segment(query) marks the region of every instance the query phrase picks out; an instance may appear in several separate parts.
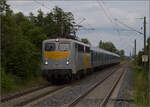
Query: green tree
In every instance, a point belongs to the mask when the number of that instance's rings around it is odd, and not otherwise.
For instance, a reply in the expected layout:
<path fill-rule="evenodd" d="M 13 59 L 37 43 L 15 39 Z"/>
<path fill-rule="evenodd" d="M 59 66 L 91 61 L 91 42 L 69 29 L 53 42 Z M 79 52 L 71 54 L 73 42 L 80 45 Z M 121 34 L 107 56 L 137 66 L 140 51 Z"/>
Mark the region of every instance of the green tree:
<path fill-rule="evenodd" d="M 119 55 L 124 56 L 125 53 L 124 50 L 120 50 L 119 53 Z"/>
<path fill-rule="evenodd" d="M 44 25 L 44 13 L 40 10 L 38 10 L 38 14 L 36 19 L 38 19 L 36 21 L 38 22 L 36 22 L 37 26 L 43 27 Z"/>
<path fill-rule="evenodd" d="M 88 39 L 84 38 L 81 39 L 81 40 L 83 43 L 91 45 L 91 44 Z"/>
<path fill-rule="evenodd" d="M 113 43 L 109 42 L 104 42 L 100 41 L 99 46 L 99 48 L 105 49 L 105 50 L 116 53 L 117 51 L 117 50 Z"/>
<path fill-rule="evenodd" d="M 37 23 L 36 22 L 36 18 L 32 12 L 30 12 L 28 17 L 30 22 L 33 24 Z"/>
<path fill-rule="evenodd" d="M 105 49 L 104 48 L 103 43 L 101 39 L 99 43 L 99 48 Z"/>
<path fill-rule="evenodd" d="M 5 15 L 10 14 L 13 12 L 10 10 L 10 6 L 6 3 L 6 0 L 1 0 L 0 3 L 0 13 L 3 14 L 7 14 Z"/>
<path fill-rule="evenodd" d="M 74 20 L 73 14 L 70 12 L 65 12 L 60 8 L 56 6 L 53 10 L 54 22 L 56 23 L 57 29 L 57 34 L 62 34 L 63 35 L 70 34 L 73 28 L 73 24 L 75 23 Z"/>
<path fill-rule="evenodd" d="M 118 50 L 112 42 L 102 42 L 102 40 L 100 40 L 99 44 L 99 48 L 101 48 L 108 51 L 115 53 L 121 56 L 122 57 L 124 57 L 125 53 L 124 50 Z"/>
<path fill-rule="evenodd" d="M 14 75 L 20 78 L 29 79 L 31 79 L 31 77 L 35 77 L 40 74 L 39 71 L 40 71 L 41 57 L 41 49 L 42 41 L 47 38 L 43 32 L 42 28 L 36 26 L 32 23 L 31 23 L 29 19 L 20 12 L 16 14 L 12 13 L 11 14 L 7 14 L 7 10 L 6 13 L 2 14 L 1 13 L 2 25 L 2 33 L 1 37 L 2 47 L 2 67 L 6 73 L 7 74 L 5 75 L 10 74 Z"/>
<path fill-rule="evenodd" d="M 60 8 L 56 6 L 57 7 L 53 8 L 53 10 L 45 15 L 44 14 L 40 9 L 38 12 L 38 14 L 36 18 L 32 13 L 30 13 L 29 18 L 33 23 L 36 23 L 34 24 L 40 27 L 42 27 L 42 28 L 44 32 L 47 36 L 49 38 L 51 38 L 52 35 L 61 35 L 62 38 L 64 35 L 68 35 L 72 33 L 73 28 L 73 24 L 75 24 L 73 14 L 70 12 L 65 12 Z"/>

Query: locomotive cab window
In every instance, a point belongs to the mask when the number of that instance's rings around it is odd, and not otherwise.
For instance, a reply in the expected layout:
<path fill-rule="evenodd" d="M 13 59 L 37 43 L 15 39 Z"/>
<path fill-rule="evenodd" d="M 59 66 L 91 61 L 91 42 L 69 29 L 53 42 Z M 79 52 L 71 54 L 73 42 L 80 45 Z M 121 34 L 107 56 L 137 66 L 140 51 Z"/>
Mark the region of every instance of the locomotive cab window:
<path fill-rule="evenodd" d="M 45 51 L 55 51 L 56 47 L 55 43 L 45 43 Z"/>
<path fill-rule="evenodd" d="M 59 51 L 69 51 L 70 49 L 70 44 L 68 43 L 60 43 L 58 49 L 59 47 Z"/>

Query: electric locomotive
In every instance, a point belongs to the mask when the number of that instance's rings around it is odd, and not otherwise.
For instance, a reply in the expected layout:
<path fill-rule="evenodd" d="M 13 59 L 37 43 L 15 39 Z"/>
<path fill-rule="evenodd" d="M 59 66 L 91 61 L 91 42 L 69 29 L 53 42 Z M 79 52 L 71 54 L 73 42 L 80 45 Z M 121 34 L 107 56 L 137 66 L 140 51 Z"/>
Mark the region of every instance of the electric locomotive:
<path fill-rule="evenodd" d="M 70 81 L 75 78 L 78 79 L 82 76 L 85 75 L 90 72 L 94 71 L 95 68 L 100 68 L 109 65 L 115 64 L 120 62 L 120 56 L 116 54 L 97 48 L 94 48 L 89 45 L 76 40 L 63 38 L 55 38 L 57 39 L 53 39 L 45 40 L 43 41 L 42 50 L 42 57 L 43 61 L 42 66 L 42 74 L 45 79 L 51 82 L 54 82 L 58 80 L 65 80 Z"/>

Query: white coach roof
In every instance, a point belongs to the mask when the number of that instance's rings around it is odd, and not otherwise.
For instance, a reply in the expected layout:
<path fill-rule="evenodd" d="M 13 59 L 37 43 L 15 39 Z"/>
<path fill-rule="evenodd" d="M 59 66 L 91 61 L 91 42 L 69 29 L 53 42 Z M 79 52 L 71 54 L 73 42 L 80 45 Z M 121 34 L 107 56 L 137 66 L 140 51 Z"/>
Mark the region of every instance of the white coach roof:
<path fill-rule="evenodd" d="M 101 48 L 95 47 L 90 47 L 92 48 L 90 49 L 95 51 L 104 53 L 112 55 L 119 57 L 121 57 L 119 55 L 105 50 Z"/>

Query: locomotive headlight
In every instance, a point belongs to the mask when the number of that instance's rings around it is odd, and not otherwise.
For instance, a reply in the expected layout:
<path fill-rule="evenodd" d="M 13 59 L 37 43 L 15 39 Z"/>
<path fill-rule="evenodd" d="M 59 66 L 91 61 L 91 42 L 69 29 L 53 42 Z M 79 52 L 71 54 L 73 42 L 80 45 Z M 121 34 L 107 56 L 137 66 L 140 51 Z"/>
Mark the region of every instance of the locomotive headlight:
<path fill-rule="evenodd" d="M 69 62 L 69 58 L 67 58 L 67 61 L 66 63 L 68 66 Z"/>
<path fill-rule="evenodd" d="M 67 61 L 66 63 L 68 66 L 69 62 L 69 61 Z"/>
<path fill-rule="evenodd" d="M 49 64 L 48 63 L 47 59 L 45 62 L 45 65 Z"/>
<path fill-rule="evenodd" d="M 59 39 L 57 37 L 56 42 L 59 42 Z"/>

